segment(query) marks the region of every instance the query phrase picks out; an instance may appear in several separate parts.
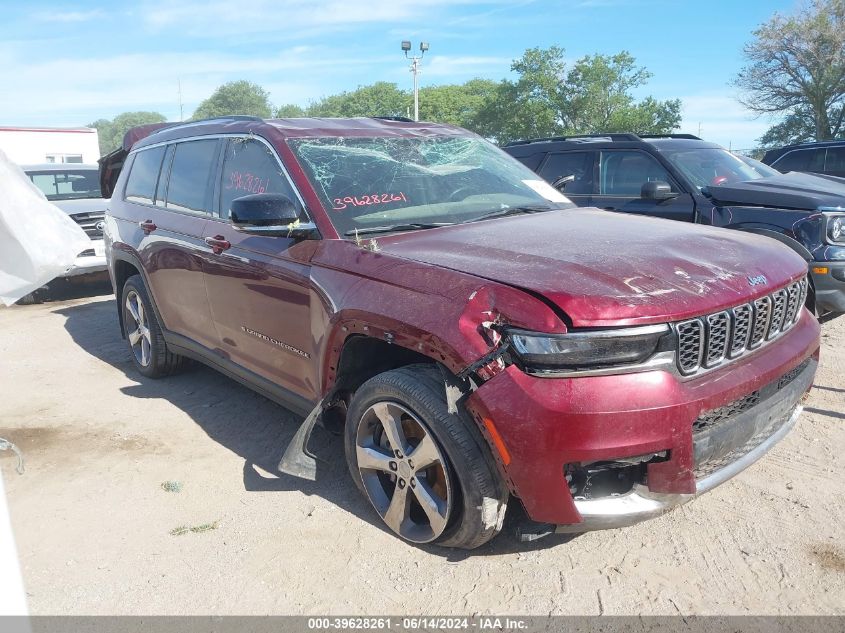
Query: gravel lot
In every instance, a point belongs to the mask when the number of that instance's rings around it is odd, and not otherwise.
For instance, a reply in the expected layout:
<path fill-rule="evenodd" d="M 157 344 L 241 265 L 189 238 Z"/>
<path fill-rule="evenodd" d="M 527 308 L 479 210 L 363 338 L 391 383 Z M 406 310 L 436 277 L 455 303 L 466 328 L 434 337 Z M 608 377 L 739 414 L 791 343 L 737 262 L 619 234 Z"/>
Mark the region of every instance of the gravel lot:
<path fill-rule="evenodd" d="M 316 483 L 305 482 L 280 474 L 275 466 L 299 422 L 295 416 L 209 369 L 200 367 L 162 381 L 144 379 L 134 371 L 118 329 L 113 296 L 103 296 L 0 309 L 0 435 L 16 443 L 26 453 L 26 475 L 17 476 L 10 452 L 0 453 L 0 470 L 5 481 L 31 613 L 37 614 L 662 614 L 845 614 L 845 339 L 845 317 L 825 325 L 822 366 L 797 429 L 760 462 L 721 488 L 659 519 L 627 529 L 519 544 L 508 533 L 473 553 L 409 547 L 380 527 L 376 516 L 349 480 L 339 439 L 317 429 L 311 444 L 322 460 Z"/>

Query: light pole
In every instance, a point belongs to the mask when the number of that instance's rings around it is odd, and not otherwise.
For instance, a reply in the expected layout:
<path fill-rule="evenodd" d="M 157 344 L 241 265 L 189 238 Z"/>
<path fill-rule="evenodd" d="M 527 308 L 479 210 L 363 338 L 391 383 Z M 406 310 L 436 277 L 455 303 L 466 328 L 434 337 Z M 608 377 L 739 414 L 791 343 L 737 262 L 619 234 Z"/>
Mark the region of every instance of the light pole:
<path fill-rule="evenodd" d="M 421 64 L 421 60 L 425 53 L 429 48 L 429 42 L 420 42 L 419 46 L 420 56 L 412 56 L 409 58 L 408 54 L 411 49 L 411 41 L 401 41 L 401 47 L 406 57 L 411 60 L 410 71 L 413 75 L 414 112 L 414 120 L 419 121 L 419 101 L 418 78 L 419 68 Z"/>

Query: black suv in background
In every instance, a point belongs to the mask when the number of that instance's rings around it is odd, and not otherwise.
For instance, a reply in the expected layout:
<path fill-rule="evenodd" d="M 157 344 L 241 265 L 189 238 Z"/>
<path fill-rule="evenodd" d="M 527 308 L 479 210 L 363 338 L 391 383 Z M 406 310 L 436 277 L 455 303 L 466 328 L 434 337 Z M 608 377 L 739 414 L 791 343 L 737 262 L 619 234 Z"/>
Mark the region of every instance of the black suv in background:
<path fill-rule="evenodd" d="M 540 175 L 579 206 L 646 215 L 734 229 L 765 235 L 785 243 L 805 258 L 811 273 L 813 290 L 808 297 L 808 306 L 826 320 L 845 312 L 845 179 L 802 173 L 783 174 L 752 159 L 741 159 L 720 146 L 686 134 L 655 136 L 628 134 L 605 134 L 574 137 L 558 137 L 518 141 L 505 145 L 503 149 Z"/>
<path fill-rule="evenodd" d="M 767 151 L 762 160 L 766 164 L 781 172 L 786 173 L 791 171 L 810 172 L 840 177 L 845 177 L 845 140 L 814 142 L 791 145 Z"/>

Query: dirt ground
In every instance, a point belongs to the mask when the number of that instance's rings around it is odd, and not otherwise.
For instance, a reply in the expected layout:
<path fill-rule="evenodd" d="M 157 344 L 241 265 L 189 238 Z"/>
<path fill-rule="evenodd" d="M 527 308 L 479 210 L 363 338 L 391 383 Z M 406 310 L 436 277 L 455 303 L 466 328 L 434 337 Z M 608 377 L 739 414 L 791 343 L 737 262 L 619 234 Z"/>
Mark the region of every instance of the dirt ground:
<path fill-rule="evenodd" d="M 340 439 L 317 429 L 311 444 L 321 460 L 317 481 L 309 484 L 277 472 L 277 462 L 300 421 L 293 415 L 212 370 L 200 367 L 166 380 L 146 380 L 133 370 L 125 344 L 119 334 L 113 297 L 103 295 L 0 310 L 0 436 L 16 443 L 26 455 L 26 475 L 16 475 L 11 453 L 0 453 L 0 470 L 5 481 L 30 611 L 38 614 L 845 614 L 845 317 L 824 326 L 822 366 L 798 427 L 760 462 L 720 488 L 656 520 L 627 529 L 520 544 L 508 533 L 472 553 L 408 546 L 384 530 L 347 475 Z"/>

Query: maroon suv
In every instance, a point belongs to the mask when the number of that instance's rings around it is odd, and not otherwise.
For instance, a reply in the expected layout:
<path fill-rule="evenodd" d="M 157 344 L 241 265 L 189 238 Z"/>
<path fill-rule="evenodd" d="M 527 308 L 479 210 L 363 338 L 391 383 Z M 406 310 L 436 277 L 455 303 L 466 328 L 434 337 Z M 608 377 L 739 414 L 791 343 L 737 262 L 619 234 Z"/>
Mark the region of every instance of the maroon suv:
<path fill-rule="evenodd" d="M 410 542 L 474 548 L 499 532 L 509 497 L 517 497 L 536 526 L 568 532 L 624 526 L 656 515 L 721 483 L 761 457 L 794 426 L 817 367 L 820 326 L 803 305 L 807 288 L 805 260 L 777 241 L 751 234 L 575 207 L 521 164 L 475 134 L 445 125 L 381 119 L 259 119 L 233 117 L 165 127 L 132 144 L 114 188 L 106 229 L 106 245 L 121 325 L 139 372 L 151 378 L 171 374 L 186 356 L 203 361 L 306 417 L 287 470 L 308 466 L 304 446 L 314 420 L 344 429 L 346 456 L 352 477 L 389 528 Z"/>

